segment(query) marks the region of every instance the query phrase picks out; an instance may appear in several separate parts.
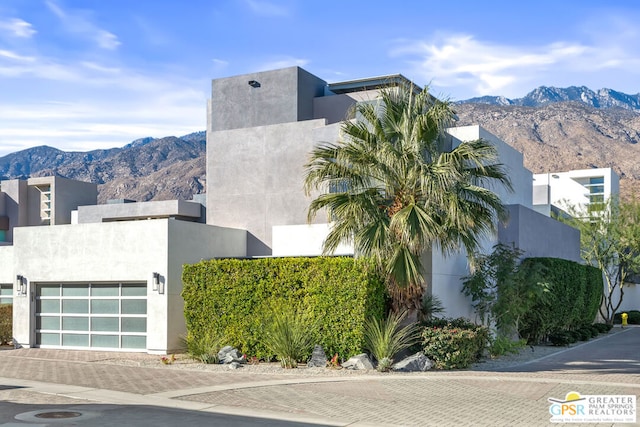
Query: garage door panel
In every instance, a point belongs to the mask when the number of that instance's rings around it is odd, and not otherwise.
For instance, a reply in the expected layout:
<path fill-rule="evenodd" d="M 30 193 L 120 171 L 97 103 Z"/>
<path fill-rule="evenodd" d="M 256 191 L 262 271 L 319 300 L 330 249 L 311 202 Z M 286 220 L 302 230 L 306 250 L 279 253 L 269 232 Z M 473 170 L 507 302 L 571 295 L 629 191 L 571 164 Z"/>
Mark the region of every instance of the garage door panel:
<path fill-rule="evenodd" d="M 146 350 L 147 315 L 146 283 L 139 283 L 104 283 L 92 284 L 86 283 L 38 284 L 36 294 L 36 345 L 49 347 L 117 349 Z"/>

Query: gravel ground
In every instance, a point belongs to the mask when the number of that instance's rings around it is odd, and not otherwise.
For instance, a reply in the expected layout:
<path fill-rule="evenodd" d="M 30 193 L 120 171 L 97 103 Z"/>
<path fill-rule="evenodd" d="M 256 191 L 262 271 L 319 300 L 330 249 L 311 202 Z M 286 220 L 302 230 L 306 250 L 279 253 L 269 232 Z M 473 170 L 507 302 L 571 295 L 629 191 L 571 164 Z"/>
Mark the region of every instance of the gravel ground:
<path fill-rule="evenodd" d="M 228 365 L 212 364 L 204 364 L 194 360 L 183 354 L 176 354 L 174 363 L 168 364 L 162 363 L 162 356 L 145 355 L 146 357 L 137 356 L 133 357 L 122 356 L 115 358 L 103 359 L 95 362 L 99 363 L 146 367 L 162 369 L 182 369 L 213 372 L 234 372 Z M 282 369 L 279 363 L 275 362 L 268 363 L 262 362 L 257 364 L 246 364 L 238 368 L 238 372 L 270 375 L 275 374 L 285 374 L 311 376 L 326 376 L 365 375 L 369 373 L 377 373 L 377 371 L 356 371 L 347 369 L 315 368 L 307 368 L 303 363 L 296 369 Z M 519 365 L 566 349 L 567 347 L 539 346 L 531 347 L 527 346 L 517 354 L 512 354 L 493 359 L 487 358 L 473 365 L 469 370 L 480 371 L 489 371 Z M 395 373 L 401 375 L 404 373 Z"/>

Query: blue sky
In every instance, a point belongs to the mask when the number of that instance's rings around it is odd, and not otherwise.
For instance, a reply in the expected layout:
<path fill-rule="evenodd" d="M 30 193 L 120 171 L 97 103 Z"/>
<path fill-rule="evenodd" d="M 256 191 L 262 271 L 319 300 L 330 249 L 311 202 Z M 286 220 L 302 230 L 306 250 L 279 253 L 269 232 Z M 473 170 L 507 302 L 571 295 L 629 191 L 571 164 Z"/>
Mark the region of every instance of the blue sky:
<path fill-rule="evenodd" d="M 640 6 L 633 1 L 546 0 L 530 1 L 449 1 L 241 0 L 1 0 L 0 5 L 0 155 L 39 145 L 80 151 L 121 146 L 137 138 L 186 134 L 206 128 L 206 104 L 212 78 L 298 65 L 330 82 L 397 73 L 401 73 L 420 85 L 430 84 L 432 94 L 457 100 L 488 94 L 519 98 L 539 85 L 556 86 L 585 85 L 595 90 L 606 87 L 633 94 L 640 92 Z"/>

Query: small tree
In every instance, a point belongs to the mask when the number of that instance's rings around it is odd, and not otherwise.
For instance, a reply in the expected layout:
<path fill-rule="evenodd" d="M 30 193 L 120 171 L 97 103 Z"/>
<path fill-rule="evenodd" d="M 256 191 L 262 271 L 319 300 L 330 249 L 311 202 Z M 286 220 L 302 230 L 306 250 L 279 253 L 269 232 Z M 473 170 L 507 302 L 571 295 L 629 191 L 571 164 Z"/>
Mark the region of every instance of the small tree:
<path fill-rule="evenodd" d="M 602 271 L 605 283 L 600 310 L 600 314 L 607 324 L 613 324 L 615 314 L 623 302 L 625 285 L 632 274 L 640 273 L 640 203 L 635 197 L 628 201 L 623 201 L 617 198 L 611 198 L 602 204 L 590 205 L 588 210 L 573 206 L 569 206 L 567 210 L 571 217 L 561 219 L 581 231 L 581 257 L 590 265 L 597 267 Z"/>
<path fill-rule="evenodd" d="M 500 243 L 494 246 L 493 251 L 490 255 L 474 255 L 472 275 L 463 278 L 463 292 L 472 298 L 474 308 L 485 325 L 495 325 L 499 335 L 510 337 L 518 332 L 521 318 L 543 297 L 549 286 L 541 281 L 542 274 L 541 265 L 521 265 L 520 260 L 524 251 Z"/>

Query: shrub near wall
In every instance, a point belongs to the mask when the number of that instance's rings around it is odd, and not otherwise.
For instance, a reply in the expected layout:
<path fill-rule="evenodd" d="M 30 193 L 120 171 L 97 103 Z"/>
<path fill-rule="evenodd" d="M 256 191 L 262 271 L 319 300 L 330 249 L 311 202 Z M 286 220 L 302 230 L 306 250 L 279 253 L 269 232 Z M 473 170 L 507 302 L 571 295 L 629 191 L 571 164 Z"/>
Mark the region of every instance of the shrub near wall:
<path fill-rule="evenodd" d="M 0 345 L 10 342 L 12 339 L 12 316 L 12 304 L 0 304 Z"/>
<path fill-rule="evenodd" d="M 539 263 L 543 265 L 545 271 L 543 280 L 549 284 L 549 291 L 544 296 L 527 314 L 521 322 L 520 335 L 530 342 L 537 342 L 549 333 L 557 331 L 578 329 L 586 325 L 592 324 L 597 314 L 603 290 L 602 274 L 598 268 L 562 259 L 552 258 L 527 258 L 522 263 Z"/>
<path fill-rule="evenodd" d="M 209 333 L 221 336 L 224 344 L 236 346 L 245 354 L 262 358 L 272 358 L 261 338 L 273 312 L 290 308 L 304 313 L 319 324 L 314 342 L 322 345 L 328 355 L 336 353 L 345 358 L 361 352 L 364 344 L 364 325 L 367 318 L 379 318 L 383 317 L 386 294 L 384 284 L 376 274 L 373 264 L 366 260 L 337 257 L 318 257 L 314 258 L 270 258 L 251 260 L 228 259 L 203 261 L 197 264 L 184 266 L 182 295 L 185 302 L 185 316 L 188 332 L 195 335 Z"/>

